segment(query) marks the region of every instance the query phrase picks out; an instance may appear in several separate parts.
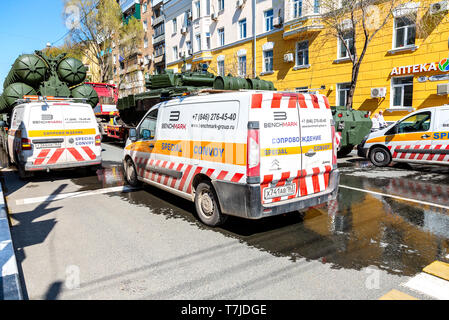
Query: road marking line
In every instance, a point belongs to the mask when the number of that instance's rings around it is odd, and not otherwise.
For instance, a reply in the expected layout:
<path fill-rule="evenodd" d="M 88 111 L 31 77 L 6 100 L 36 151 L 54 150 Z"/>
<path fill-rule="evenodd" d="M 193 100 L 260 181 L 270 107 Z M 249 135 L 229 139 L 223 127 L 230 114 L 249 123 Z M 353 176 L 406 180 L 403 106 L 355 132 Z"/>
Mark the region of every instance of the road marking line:
<path fill-rule="evenodd" d="M 434 261 L 429 265 L 424 268 L 423 271 L 427 273 L 443 279 L 449 281 L 449 264 L 439 261 Z"/>
<path fill-rule="evenodd" d="M 414 199 L 406 198 L 398 196 L 377 192 L 374 191 L 357 188 L 344 185 L 339 185 L 339 187 L 340 187 L 357 191 L 369 193 L 386 197 L 388 197 L 396 199 L 403 200 L 411 202 L 420 204 L 425 205 L 441 208 L 448 210 L 449 210 L 449 206 L 442 205 L 429 202 L 416 200 Z"/>
<path fill-rule="evenodd" d="M 392 290 L 380 298 L 378 299 L 381 300 L 420 300 L 418 299 L 395 289 L 394 289 Z"/>
<path fill-rule="evenodd" d="M 16 205 L 21 205 L 37 203 L 50 202 L 63 199 L 70 198 L 75 198 L 94 195 L 109 193 L 118 192 L 131 192 L 139 189 L 127 186 L 120 186 L 118 187 L 114 187 L 89 191 L 84 191 L 69 193 L 47 196 L 31 198 L 16 200 Z"/>
<path fill-rule="evenodd" d="M 420 273 L 412 278 L 407 282 L 402 285 L 418 292 L 420 292 L 437 299 L 445 300 L 449 300 L 449 282 L 437 277 L 430 275 L 426 273 Z"/>

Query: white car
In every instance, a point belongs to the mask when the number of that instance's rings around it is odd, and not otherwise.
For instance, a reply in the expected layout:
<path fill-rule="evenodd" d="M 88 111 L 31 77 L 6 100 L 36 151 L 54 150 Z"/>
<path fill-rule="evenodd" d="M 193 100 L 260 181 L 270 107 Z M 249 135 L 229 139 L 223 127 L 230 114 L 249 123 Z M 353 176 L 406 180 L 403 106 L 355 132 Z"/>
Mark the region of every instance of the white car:
<path fill-rule="evenodd" d="M 258 91 L 239 91 L 228 93 L 203 94 L 179 98 L 157 104 L 148 111 L 136 129 L 132 129 L 124 151 L 125 176 L 129 184 L 136 185 L 140 182 L 147 183 L 194 202 L 199 217 L 205 224 L 213 226 L 223 223 L 227 215 L 256 219 L 309 208 L 336 198 L 339 180 L 337 165 L 334 123 L 327 98 L 321 95 Z"/>
<path fill-rule="evenodd" d="M 19 102 L 12 110 L 7 141 L 7 151 L 10 161 L 16 164 L 22 177 L 31 172 L 38 171 L 101 165 L 101 139 L 93 110 L 89 104 L 75 102 L 69 99 L 31 96 Z"/>
<path fill-rule="evenodd" d="M 372 163 L 377 166 L 387 166 L 391 161 L 400 162 L 445 165 L 449 165 L 449 104 L 444 106 L 425 108 L 414 112 L 386 128 L 370 133 L 361 144 L 358 151 L 359 156 L 369 158 Z"/>

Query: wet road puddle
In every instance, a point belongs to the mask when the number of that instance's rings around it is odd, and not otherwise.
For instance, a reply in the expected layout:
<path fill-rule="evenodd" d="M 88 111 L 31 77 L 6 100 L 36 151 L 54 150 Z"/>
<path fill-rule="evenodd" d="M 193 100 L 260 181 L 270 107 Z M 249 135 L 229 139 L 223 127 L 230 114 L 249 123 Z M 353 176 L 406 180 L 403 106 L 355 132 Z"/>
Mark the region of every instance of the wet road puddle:
<path fill-rule="evenodd" d="M 338 199 L 320 208 L 311 209 L 304 213 L 294 213 L 257 220 L 249 220 L 230 217 L 225 225 L 219 228 L 209 228 L 198 221 L 194 214 L 195 210 L 193 203 L 151 186 L 145 185 L 142 190 L 124 194 L 110 194 L 109 196 L 119 196 L 130 204 L 149 209 L 149 214 L 163 215 L 168 219 L 182 219 L 197 228 L 211 230 L 236 239 L 243 243 L 280 257 L 288 257 L 293 261 L 300 259 L 316 260 L 331 264 L 333 268 L 347 268 L 359 270 L 369 266 L 375 266 L 392 274 L 407 275 L 414 275 L 434 260 L 449 261 L 449 211 L 439 208 L 419 205 L 399 200 L 341 188 Z M 343 172 L 341 183 L 369 190 L 378 190 L 404 196 L 425 199 L 441 203 L 447 203 L 447 193 L 445 185 L 437 182 L 415 180 L 413 176 L 379 179 L 347 175 Z M 98 183 L 107 186 L 123 183 L 122 168 L 107 168 L 95 178 L 72 180 L 84 188 L 89 188 Z"/>

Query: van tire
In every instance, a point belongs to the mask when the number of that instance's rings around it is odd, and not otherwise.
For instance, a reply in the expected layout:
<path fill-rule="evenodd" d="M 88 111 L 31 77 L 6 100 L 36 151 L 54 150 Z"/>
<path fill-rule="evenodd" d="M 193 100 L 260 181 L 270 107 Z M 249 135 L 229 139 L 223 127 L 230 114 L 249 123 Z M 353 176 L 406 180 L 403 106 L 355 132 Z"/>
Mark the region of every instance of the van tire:
<path fill-rule="evenodd" d="M 339 158 L 347 156 L 353 149 L 354 147 L 354 145 L 346 145 L 348 146 L 341 147 L 341 148 L 337 153 L 337 157 L 339 157 Z"/>
<path fill-rule="evenodd" d="M 197 214 L 201 221 L 205 224 L 212 227 L 218 226 L 224 224 L 227 219 L 227 216 L 222 214 L 219 205 L 217 196 L 215 191 L 210 183 L 206 182 L 201 182 L 196 188 L 194 201 Z"/>
<path fill-rule="evenodd" d="M 34 173 L 25 171 L 24 167 L 20 163 L 18 160 L 18 157 L 16 153 L 14 156 L 15 164 L 17 168 L 19 177 L 22 180 L 26 180 L 34 176 L 33 175 L 33 174 Z"/>
<path fill-rule="evenodd" d="M 128 158 L 125 163 L 125 167 L 124 170 L 125 174 L 125 178 L 128 184 L 132 186 L 132 187 L 136 187 L 140 185 L 141 184 L 137 177 L 137 171 L 135 166 L 133 162 L 130 158 Z"/>
<path fill-rule="evenodd" d="M 382 147 L 375 147 L 370 151 L 369 155 L 369 159 L 375 166 L 380 167 L 384 167 L 389 165 L 392 159 L 390 152 L 386 149 Z"/>

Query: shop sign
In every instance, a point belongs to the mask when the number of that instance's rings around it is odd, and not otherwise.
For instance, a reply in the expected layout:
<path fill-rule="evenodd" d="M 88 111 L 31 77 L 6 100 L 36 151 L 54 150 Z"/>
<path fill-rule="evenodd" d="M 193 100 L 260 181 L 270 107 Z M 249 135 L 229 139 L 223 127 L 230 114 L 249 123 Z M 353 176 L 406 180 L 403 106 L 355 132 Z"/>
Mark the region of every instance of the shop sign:
<path fill-rule="evenodd" d="M 435 71 L 448 72 L 449 70 L 449 59 L 445 58 L 438 62 L 435 62 L 420 64 L 411 65 L 398 67 L 394 67 L 392 71 L 391 72 L 391 76 L 395 76 L 407 74 L 411 74 L 428 72 Z"/>

